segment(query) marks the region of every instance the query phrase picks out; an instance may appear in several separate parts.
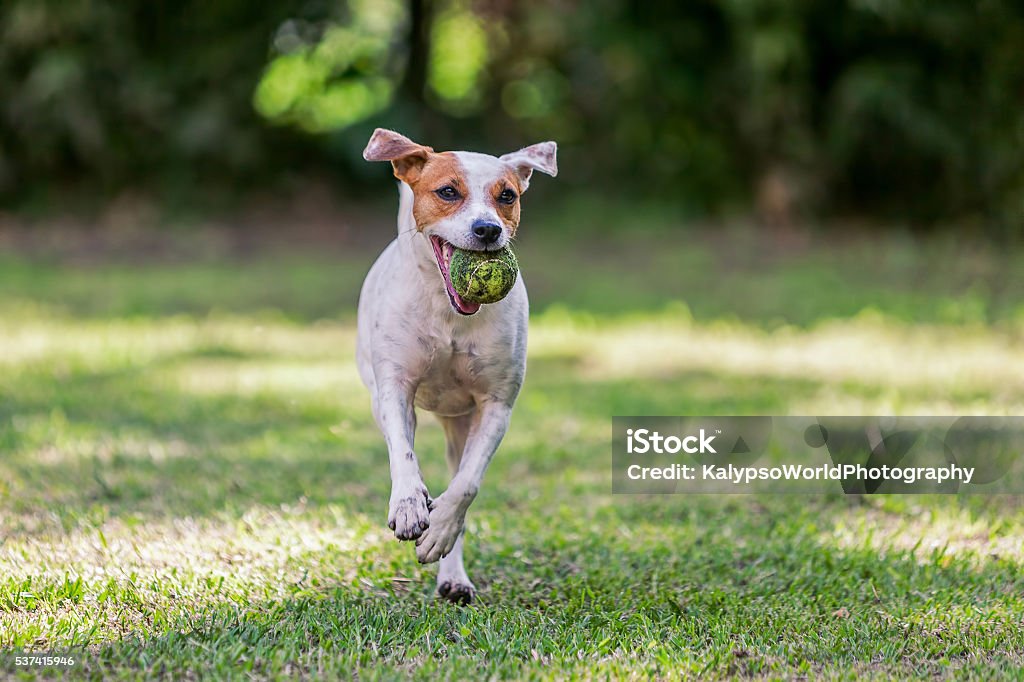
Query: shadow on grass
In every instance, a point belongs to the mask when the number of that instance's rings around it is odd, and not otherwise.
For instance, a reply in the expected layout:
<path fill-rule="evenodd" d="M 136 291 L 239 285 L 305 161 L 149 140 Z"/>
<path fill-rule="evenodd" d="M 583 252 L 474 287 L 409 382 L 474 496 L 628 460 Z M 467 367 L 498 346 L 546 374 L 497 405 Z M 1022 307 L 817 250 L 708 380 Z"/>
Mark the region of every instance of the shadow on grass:
<path fill-rule="evenodd" d="M 21 377 L 17 390 L 0 396 L 0 444 L 8 454 L 0 465 L 9 475 L 7 502 L 22 514 L 60 515 L 65 529 L 100 506 L 109 516 L 134 515 L 153 517 L 199 516 L 257 505 L 276 505 L 314 494 L 318 500 L 347 499 L 354 493 L 367 494 L 360 482 L 371 461 L 387 469 L 385 448 L 371 436 L 373 427 L 369 414 L 347 416 L 343 430 L 336 427 L 341 416 L 336 402 L 313 400 L 299 402 L 287 395 L 266 391 L 252 395 L 191 393 L 158 376 L 160 370 L 197 357 L 211 357 L 209 348 L 172 356 L 144 365 L 104 372 L 76 372 L 60 379 L 44 375 Z M 213 349 L 214 357 L 231 362 L 238 358 Z"/>
<path fill-rule="evenodd" d="M 0 465 L 9 480 L 5 502 L 18 516 L 60 518 L 62 529 L 72 529 L 80 519 L 126 516 L 145 518 L 201 517 L 226 511 L 235 512 L 257 505 L 276 506 L 304 498 L 311 504 L 339 504 L 377 511 L 389 490 L 386 449 L 362 396 L 346 396 L 348 411 L 331 391 L 311 395 L 280 392 L 203 394 L 190 392 L 161 376 L 161 370 L 198 357 L 214 357 L 229 363 L 250 359 L 233 350 L 200 349 L 135 366 L 102 372 L 77 371 L 58 379 L 41 370 L 25 373 L 0 398 L 0 444 L 8 455 Z M 671 375 L 656 381 L 570 381 L 565 358 L 531 360 L 530 376 L 517 408 L 514 425 L 493 466 L 494 480 L 526 478 L 536 487 L 569 466 L 589 473 L 584 486 L 590 494 L 605 494 L 611 485 L 606 438 L 610 415 L 636 413 L 777 413 L 785 410 L 787 400 L 809 398 L 819 387 L 812 381 L 725 377 L 700 372 Z M 418 447 L 430 490 L 440 490 L 447 483 L 441 436 L 427 413 L 422 415 Z"/>
<path fill-rule="evenodd" d="M 197 518 L 226 512 L 236 514 L 256 505 L 274 507 L 302 500 L 315 505 L 342 504 L 354 512 L 378 511 L 390 493 L 386 449 L 373 421 L 361 386 L 343 402 L 332 392 L 296 395 L 268 390 L 254 394 L 224 393 L 209 395 L 187 391 L 160 376 L 160 370 L 191 359 L 212 357 L 229 362 L 253 359 L 233 349 L 203 348 L 136 366 L 104 372 L 75 372 L 58 380 L 44 372 L 25 374 L 7 394 L 0 393 L 0 443 L 7 455 L 0 465 L 8 480 L 4 502 L 17 517 L 59 519 L 62 530 L 100 518 Z M 602 496 L 610 492 L 610 463 L 607 445 L 612 414 L 787 414 L 794 402 L 808 404 L 824 385 L 812 380 L 694 372 L 673 373 L 656 380 L 575 381 L 574 357 L 535 358 L 509 434 L 490 469 L 489 480 L 524 482 L 523 486 L 496 486 L 493 494 L 499 503 L 524 504 L 527 490 L 556 488 L 569 495 Z M 417 447 L 429 488 L 437 494 L 447 483 L 441 435 L 429 414 L 421 413 Z M 47 525 L 15 524 L 12 531 L 45 532 Z"/>

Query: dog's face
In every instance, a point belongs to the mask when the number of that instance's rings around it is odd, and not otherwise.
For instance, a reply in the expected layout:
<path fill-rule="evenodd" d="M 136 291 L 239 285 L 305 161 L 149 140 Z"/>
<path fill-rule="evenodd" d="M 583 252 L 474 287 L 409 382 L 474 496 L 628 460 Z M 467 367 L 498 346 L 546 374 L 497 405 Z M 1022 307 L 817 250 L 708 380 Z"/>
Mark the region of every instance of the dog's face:
<path fill-rule="evenodd" d="M 454 291 L 447 271 L 453 248 L 480 251 L 501 249 L 507 245 L 518 229 L 520 218 L 520 197 L 527 188 L 533 171 L 538 170 L 553 176 L 557 174 L 555 142 L 544 142 L 498 157 L 472 152 L 434 152 L 432 148 L 420 145 L 393 131 L 376 129 L 363 153 L 365 159 L 371 161 L 391 161 L 397 178 L 409 185 L 414 195 L 413 213 L 417 230 L 429 239 L 453 306 L 460 314 L 474 314 L 480 306 L 463 300 Z"/>

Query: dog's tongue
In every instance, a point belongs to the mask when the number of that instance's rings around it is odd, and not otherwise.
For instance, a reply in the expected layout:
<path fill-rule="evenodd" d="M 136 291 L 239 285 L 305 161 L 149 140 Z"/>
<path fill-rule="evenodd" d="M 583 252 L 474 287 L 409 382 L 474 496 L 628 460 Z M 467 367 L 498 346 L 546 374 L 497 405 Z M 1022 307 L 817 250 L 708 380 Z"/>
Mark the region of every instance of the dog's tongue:
<path fill-rule="evenodd" d="M 446 273 L 446 284 L 458 311 L 463 314 L 468 315 L 476 313 L 482 305 L 478 303 L 473 303 L 465 300 L 455 292 L 450 282 L 450 280 Z"/>
<path fill-rule="evenodd" d="M 454 248 L 451 244 L 446 242 L 442 244 L 439 240 L 431 239 L 432 243 L 441 273 L 442 273 L 446 288 L 452 303 L 458 312 L 464 315 L 473 315 L 480 309 L 481 304 L 467 301 L 456 292 L 450 278 L 450 263 Z"/>

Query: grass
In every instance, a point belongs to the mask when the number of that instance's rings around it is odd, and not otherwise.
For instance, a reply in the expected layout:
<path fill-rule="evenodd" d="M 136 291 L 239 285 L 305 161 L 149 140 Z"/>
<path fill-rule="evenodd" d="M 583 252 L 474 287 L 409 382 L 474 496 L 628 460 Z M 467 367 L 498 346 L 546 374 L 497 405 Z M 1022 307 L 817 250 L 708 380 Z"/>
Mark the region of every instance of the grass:
<path fill-rule="evenodd" d="M 98 679 L 123 676 L 438 678 L 914 677 L 1019 678 L 1024 659 L 1024 507 L 1019 498 L 708 496 L 612 496 L 609 445 L 612 414 L 1024 414 L 1024 313 L 1018 255 L 892 238 L 772 249 L 769 241 L 737 230 L 712 236 L 649 230 L 624 239 L 606 235 L 585 247 L 552 221 L 547 239 L 525 235 L 519 251 L 534 301 L 528 378 L 510 430 L 469 518 L 468 568 L 480 591 L 478 603 L 461 609 L 434 599 L 434 568 L 417 565 L 411 546 L 396 542 L 384 525 L 388 493 L 386 454 L 354 367 L 352 303 L 373 250 L 261 253 L 229 261 L 196 257 L 182 263 L 8 255 L 0 270 L 0 648 L 85 652 L 73 675 Z M 424 417 L 417 444 L 429 488 L 438 494 L 446 483 L 441 429 Z"/>

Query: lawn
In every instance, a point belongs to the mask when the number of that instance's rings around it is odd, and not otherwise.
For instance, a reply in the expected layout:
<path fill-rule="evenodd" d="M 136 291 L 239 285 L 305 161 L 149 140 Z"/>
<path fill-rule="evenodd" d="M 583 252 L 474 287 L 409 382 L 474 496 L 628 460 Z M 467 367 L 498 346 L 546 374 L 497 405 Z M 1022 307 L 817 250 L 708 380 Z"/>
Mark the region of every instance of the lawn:
<path fill-rule="evenodd" d="M 612 496 L 610 461 L 612 414 L 1024 414 L 1024 255 L 869 234 L 829 243 L 812 238 L 783 248 L 741 227 L 669 232 L 653 221 L 625 239 L 606 229 L 594 239 L 554 218 L 519 245 L 520 260 L 534 300 L 528 375 L 511 428 L 468 519 L 467 567 L 480 592 L 477 603 L 461 609 L 434 598 L 434 566 L 419 566 L 410 545 L 397 542 L 385 526 L 389 486 L 386 452 L 354 366 L 354 301 L 377 243 L 333 249 L 271 248 L 241 254 L 200 252 L 186 259 L 11 251 L 0 257 L 0 649 L 79 651 L 75 674 L 88 677 L 142 676 L 440 678 L 910 677 L 1019 678 L 1024 664 L 1024 505 L 1019 497 Z M 442 434 L 435 421 L 422 417 L 417 446 L 429 489 L 436 495 L 446 484 Z"/>

